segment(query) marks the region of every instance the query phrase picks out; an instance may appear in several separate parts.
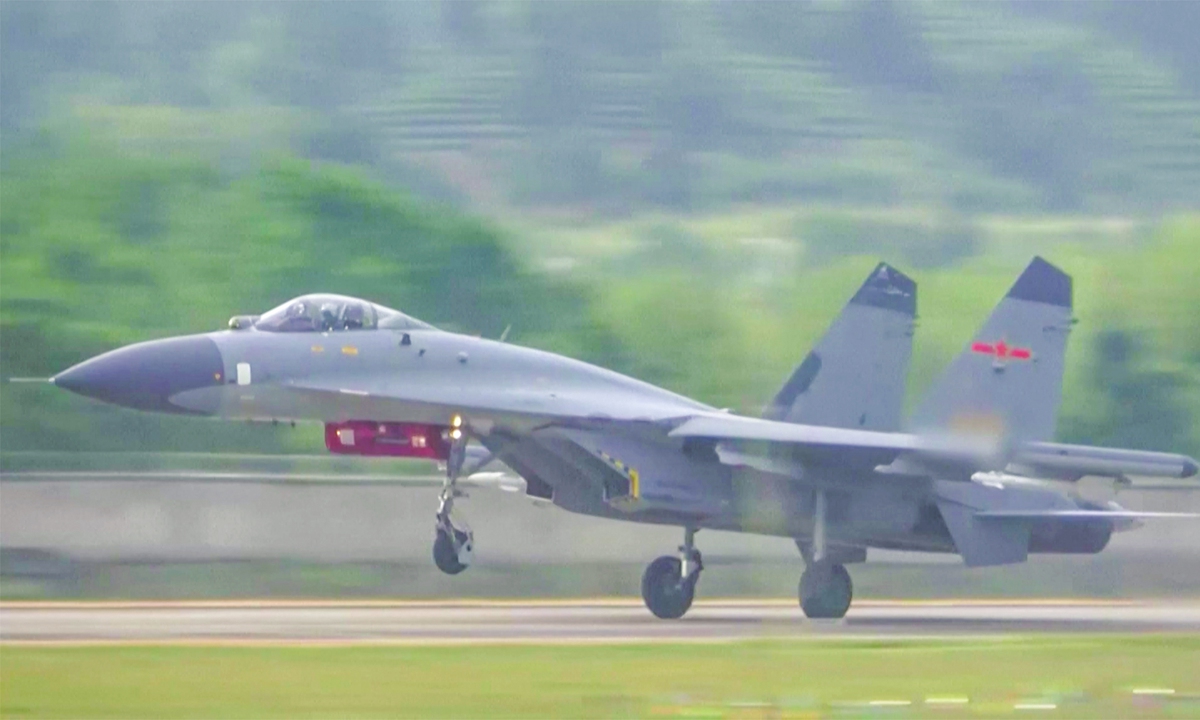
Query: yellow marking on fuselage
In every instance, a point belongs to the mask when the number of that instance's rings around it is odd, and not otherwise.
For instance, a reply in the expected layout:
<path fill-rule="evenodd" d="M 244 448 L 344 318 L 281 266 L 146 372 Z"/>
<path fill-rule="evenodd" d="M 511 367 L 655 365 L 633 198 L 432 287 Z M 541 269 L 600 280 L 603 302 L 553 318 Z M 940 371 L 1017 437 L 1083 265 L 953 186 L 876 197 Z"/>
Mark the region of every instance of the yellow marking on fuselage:
<path fill-rule="evenodd" d="M 321 345 L 312 345 L 310 350 L 314 353 L 323 353 L 325 348 Z"/>
<path fill-rule="evenodd" d="M 354 346 L 342 346 L 342 353 L 345 355 L 349 355 L 353 356 L 358 354 L 358 349 Z"/>
<path fill-rule="evenodd" d="M 639 476 L 637 470 L 602 450 L 597 450 L 601 458 L 611 466 L 620 474 L 628 479 L 630 491 L 628 496 L 624 498 L 614 498 L 613 501 L 618 501 L 627 502 L 631 499 L 640 499 L 640 493 Z"/>

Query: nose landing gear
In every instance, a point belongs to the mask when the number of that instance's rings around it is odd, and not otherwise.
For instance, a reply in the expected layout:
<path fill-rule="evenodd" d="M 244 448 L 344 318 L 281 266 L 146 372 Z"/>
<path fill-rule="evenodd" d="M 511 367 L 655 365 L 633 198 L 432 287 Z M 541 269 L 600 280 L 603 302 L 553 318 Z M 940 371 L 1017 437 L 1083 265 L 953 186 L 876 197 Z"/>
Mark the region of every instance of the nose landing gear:
<path fill-rule="evenodd" d="M 449 575 L 456 575 L 468 567 L 473 557 L 473 534 L 469 527 L 457 527 L 452 521 L 452 515 L 455 499 L 467 496 L 458 489 L 456 484 L 466 456 L 467 437 L 465 433 L 456 426 L 451 432 L 451 444 L 449 456 L 447 460 L 447 473 L 439 499 L 439 508 L 436 516 L 435 537 L 432 553 L 435 564 L 441 571 Z"/>
<path fill-rule="evenodd" d="M 453 575 L 460 573 L 468 567 L 473 557 L 473 533 L 468 529 L 460 529 L 451 524 L 448 512 L 444 513 L 439 512 L 432 553 L 435 564 L 444 574 Z"/>
<path fill-rule="evenodd" d="M 647 608 L 657 617 L 664 619 L 678 619 L 685 614 L 693 602 L 695 587 L 703 567 L 701 554 L 694 546 L 695 529 L 687 527 L 683 546 L 679 547 L 680 556 L 661 556 L 649 564 L 643 576 L 642 585 L 642 595 Z"/>

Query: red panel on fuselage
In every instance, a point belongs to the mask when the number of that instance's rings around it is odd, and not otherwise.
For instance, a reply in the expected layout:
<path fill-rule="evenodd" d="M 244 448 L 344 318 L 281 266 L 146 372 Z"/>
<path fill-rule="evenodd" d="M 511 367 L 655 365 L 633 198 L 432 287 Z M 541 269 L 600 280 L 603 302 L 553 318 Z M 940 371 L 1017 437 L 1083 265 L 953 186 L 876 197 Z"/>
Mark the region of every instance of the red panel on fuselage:
<path fill-rule="evenodd" d="M 449 429 L 445 426 L 403 423 L 363 421 L 325 423 L 325 443 L 331 453 L 371 456 L 407 457 L 444 460 L 449 457 L 449 442 L 444 435 Z"/>

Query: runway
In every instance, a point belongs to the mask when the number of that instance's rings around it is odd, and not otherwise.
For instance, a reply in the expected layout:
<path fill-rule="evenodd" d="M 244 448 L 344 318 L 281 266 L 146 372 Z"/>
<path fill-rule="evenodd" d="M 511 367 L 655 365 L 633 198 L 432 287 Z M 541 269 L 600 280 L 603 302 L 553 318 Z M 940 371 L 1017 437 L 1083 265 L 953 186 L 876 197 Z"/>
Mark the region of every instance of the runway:
<path fill-rule="evenodd" d="M 15 643 L 387 644 L 560 643 L 667 641 L 717 641 L 776 638 L 823 639 L 876 637 L 899 638 L 1093 632 L 1200 632 L 1200 602 L 977 601 L 917 602 L 858 602 L 842 621 L 810 621 L 792 601 L 699 601 L 681 621 L 664 621 L 653 618 L 638 600 L 589 600 L 585 601 L 309 602 L 244 601 L 159 603 L 11 602 L 0 604 L 0 642 Z"/>

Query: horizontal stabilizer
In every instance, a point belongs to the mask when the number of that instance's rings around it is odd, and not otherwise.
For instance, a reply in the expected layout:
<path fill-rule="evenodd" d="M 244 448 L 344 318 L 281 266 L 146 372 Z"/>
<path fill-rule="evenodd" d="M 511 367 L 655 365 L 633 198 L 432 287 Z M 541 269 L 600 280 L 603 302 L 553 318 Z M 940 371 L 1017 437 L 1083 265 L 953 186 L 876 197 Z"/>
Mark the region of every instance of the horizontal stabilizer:
<path fill-rule="evenodd" d="M 1150 492 L 1181 493 L 1193 493 L 1200 492 L 1200 485 L 1195 484 L 1177 483 L 1165 482 L 1167 483 L 1143 482 L 1118 484 L 1113 488 L 1117 492 L 1127 491 Z"/>
<path fill-rule="evenodd" d="M 1020 563 L 1026 560 L 1029 552 L 1030 530 L 1027 523 L 1012 522 L 1008 523 L 989 522 L 981 518 L 968 507 L 950 501 L 940 500 L 937 505 L 959 553 L 967 567 L 982 567 Z"/>
<path fill-rule="evenodd" d="M 974 518 L 985 519 L 1011 519 L 1028 520 L 1051 519 L 1101 519 L 1124 520 L 1153 519 L 1200 519 L 1200 513 L 1135 511 L 1125 510 L 1058 509 L 1053 510 L 1009 510 L 983 511 L 974 513 Z"/>

